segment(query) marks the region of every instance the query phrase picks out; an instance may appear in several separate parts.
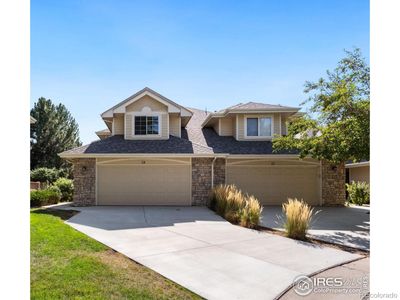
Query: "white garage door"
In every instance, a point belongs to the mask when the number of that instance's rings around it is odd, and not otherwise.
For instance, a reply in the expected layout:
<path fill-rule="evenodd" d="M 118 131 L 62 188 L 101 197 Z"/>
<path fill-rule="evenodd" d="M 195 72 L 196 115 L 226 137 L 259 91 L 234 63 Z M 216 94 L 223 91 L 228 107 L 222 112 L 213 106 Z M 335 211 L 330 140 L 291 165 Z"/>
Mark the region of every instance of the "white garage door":
<path fill-rule="evenodd" d="M 261 163 L 257 165 L 227 165 L 227 183 L 234 184 L 246 193 L 254 195 L 258 198 L 263 205 L 280 205 L 289 198 L 294 198 L 303 199 L 308 203 L 314 205 L 319 205 L 320 201 L 319 166 L 311 165 L 298 165 L 294 166 L 276 165 L 268 165 Z"/>
<path fill-rule="evenodd" d="M 125 163 L 120 161 L 113 163 L 113 161 L 97 165 L 97 205 L 191 205 L 191 187 L 190 165 L 189 161 L 176 163 L 168 161 L 132 161 Z"/>

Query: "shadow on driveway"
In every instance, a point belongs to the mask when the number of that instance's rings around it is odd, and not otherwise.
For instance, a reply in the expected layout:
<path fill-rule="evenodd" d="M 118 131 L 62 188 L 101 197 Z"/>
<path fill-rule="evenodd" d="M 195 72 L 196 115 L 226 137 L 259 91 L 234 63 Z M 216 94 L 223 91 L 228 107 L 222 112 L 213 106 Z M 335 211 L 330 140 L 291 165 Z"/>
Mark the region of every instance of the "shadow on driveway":
<path fill-rule="evenodd" d="M 312 221 L 310 226 L 309 235 L 314 238 L 332 243 L 356 248 L 369 251 L 370 245 L 370 221 L 369 208 L 363 207 L 314 207 L 314 212 L 317 212 Z M 262 217 L 261 225 L 278 230 L 283 230 L 283 226 L 285 219 L 281 206 L 264 206 Z"/>

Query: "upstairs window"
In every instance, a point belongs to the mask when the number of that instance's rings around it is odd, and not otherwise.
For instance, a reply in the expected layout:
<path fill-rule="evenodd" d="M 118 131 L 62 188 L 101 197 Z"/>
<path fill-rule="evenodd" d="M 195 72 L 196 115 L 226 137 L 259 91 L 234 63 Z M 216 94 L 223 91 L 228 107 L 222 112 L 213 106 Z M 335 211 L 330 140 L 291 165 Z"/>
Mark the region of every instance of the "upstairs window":
<path fill-rule="evenodd" d="M 157 116 L 135 116 L 135 124 L 134 129 L 135 135 L 158 135 L 159 133 L 159 117 Z"/>
<path fill-rule="evenodd" d="M 272 135 L 272 118 L 270 117 L 248 117 L 250 118 L 246 118 L 246 122 L 247 130 L 246 135 L 249 137 L 271 137 Z"/>

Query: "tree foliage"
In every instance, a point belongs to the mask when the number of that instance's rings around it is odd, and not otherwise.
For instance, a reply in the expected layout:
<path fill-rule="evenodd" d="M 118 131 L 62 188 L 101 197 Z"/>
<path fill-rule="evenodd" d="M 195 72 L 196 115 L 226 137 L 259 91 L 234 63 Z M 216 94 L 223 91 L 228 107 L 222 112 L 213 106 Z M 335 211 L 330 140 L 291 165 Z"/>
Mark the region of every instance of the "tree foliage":
<path fill-rule="evenodd" d="M 81 145 L 79 137 L 79 130 L 78 125 L 65 106 L 62 104 L 54 105 L 51 100 L 41 97 L 34 105 L 30 113 L 37 121 L 35 124 L 31 125 L 31 169 L 40 167 L 55 168 L 66 168 L 70 166 L 66 161 L 60 158 L 57 154 L 64 151 Z"/>
<path fill-rule="evenodd" d="M 291 120 L 288 127 L 288 132 L 286 136 L 278 137 L 273 142 L 274 151 L 289 149 L 297 149 L 301 157 L 310 156 L 317 159 L 324 159 L 334 163 L 338 163 L 349 160 L 358 161 L 365 159 L 369 160 L 370 140 L 370 70 L 359 49 L 355 49 L 351 51 L 345 51 L 346 55 L 338 64 L 334 71 L 327 71 L 327 78 L 321 78 L 315 82 L 306 82 L 304 92 L 309 96 L 302 104 L 311 103 L 310 113 Z"/>

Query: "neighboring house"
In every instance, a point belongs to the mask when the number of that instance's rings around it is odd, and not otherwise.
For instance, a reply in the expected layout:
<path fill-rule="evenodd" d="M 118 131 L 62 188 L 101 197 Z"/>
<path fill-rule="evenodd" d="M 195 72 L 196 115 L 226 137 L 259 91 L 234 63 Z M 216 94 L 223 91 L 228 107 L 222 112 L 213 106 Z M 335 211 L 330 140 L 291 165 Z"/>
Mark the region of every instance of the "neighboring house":
<path fill-rule="evenodd" d="M 30 117 L 30 123 L 31 125 L 36 123 L 38 121 L 36 119 L 31 116 Z"/>
<path fill-rule="evenodd" d="M 313 205 L 343 205 L 345 200 L 345 177 L 344 164 L 336 166 L 310 158 L 300 159 L 294 151 L 272 153 L 272 140 L 275 135 L 285 135 L 289 118 L 299 112 L 299 108 L 251 102 L 238 104 L 217 112 L 209 113 L 196 109 L 184 107 L 148 88 L 145 88 L 104 112 L 101 116 L 108 129 L 96 132 L 100 139 L 87 145 L 63 152 L 60 156 L 74 163 L 74 182 L 75 188 L 74 201 L 76 205 L 206 205 L 211 188 L 218 184 L 235 184 L 245 192 L 254 195 L 265 205 L 279 205 L 290 197 L 301 198 Z"/>
<path fill-rule="evenodd" d="M 354 163 L 350 162 L 345 165 L 346 171 L 346 182 L 349 183 L 354 182 L 352 181 L 359 182 L 365 182 L 369 184 L 370 182 L 370 162 L 368 161 L 361 161 L 363 162 Z"/>

